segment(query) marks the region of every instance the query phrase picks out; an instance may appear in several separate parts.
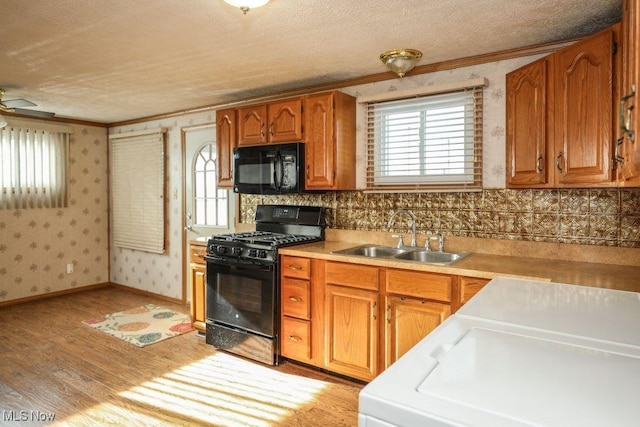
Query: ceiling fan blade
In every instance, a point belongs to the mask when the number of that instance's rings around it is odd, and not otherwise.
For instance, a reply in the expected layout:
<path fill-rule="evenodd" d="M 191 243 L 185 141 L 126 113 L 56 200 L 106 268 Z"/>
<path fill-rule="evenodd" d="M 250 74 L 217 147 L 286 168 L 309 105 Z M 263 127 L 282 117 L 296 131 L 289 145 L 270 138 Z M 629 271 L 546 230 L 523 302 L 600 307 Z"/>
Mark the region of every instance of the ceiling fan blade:
<path fill-rule="evenodd" d="M 15 108 L 12 112 L 23 115 L 33 116 L 37 117 L 50 118 L 55 116 L 55 113 L 42 111 L 34 110 L 30 110 L 19 108 Z"/>
<path fill-rule="evenodd" d="M 14 99 L 12 100 L 4 100 L 3 103 L 6 107 L 7 108 L 17 108 L 32 107 L 38 105 L 30 101 L 23 99 Z"/>

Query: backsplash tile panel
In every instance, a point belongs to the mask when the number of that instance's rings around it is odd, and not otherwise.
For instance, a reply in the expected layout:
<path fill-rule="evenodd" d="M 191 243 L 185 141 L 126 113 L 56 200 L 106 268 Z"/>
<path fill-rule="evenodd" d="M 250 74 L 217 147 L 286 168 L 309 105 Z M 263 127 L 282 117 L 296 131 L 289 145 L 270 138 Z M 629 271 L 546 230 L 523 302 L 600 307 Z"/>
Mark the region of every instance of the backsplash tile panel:
<path fill-rule="evenodd" d="M 381 231 L 393 233 L 406 233 L 410 231 L 409 221 L 406 215 L 398 215 L 389 231 L 387 225 L 392 213 L 398 209 L 409 209 L 415 214 L 417 231 L 421 234 L 428 234 L 438 230 L 449 236 L 455 236 L 605 246 L 614 246 L 640 248 L 640 189 L 538 189 L 532 190 L 488 189 L 481 192 L 417 193 L 367 193 L 360 191 L 330 192 L 319 194 L 306 194 L 279 196 L 241 195 L 241 218 L 243 223 L 253 223 L 256 204 L 308 205 L 325 207 L 328 227 L 349 230 Z"/>

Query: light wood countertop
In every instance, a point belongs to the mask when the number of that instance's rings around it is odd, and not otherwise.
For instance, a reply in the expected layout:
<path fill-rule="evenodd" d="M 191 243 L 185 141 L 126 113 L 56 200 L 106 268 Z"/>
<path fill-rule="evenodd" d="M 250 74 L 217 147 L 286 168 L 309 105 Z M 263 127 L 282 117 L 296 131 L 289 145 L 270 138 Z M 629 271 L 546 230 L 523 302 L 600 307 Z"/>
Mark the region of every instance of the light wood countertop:
<path fill-rule="evenodd" d="M 450 266 L 435 265 L 403 260 L 334 254 L 332 252 L 364 244 L 340 241 L 325 241 L 309 244 L 292 246 L 279 249 L 279 254 L 306 257 L 384 267 L 407 269 L 490 279 L 497 275 L 596 287 L 635 292 L 640 292 L 640 267 L 536 258 L 474 253 Z"/>

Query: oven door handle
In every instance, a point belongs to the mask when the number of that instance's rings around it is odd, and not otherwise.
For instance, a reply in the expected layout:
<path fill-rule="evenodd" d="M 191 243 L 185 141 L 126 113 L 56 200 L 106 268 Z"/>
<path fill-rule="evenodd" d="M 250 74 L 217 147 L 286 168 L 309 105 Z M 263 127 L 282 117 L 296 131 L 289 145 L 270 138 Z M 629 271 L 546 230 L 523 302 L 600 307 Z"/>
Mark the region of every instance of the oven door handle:
<path fill-rule="evenodd" d="M 271 263 L 258 264 L 254 263 L 250 263 L 226 259 L 222 259 L 211 257 L 205 254 L 204 258 L 207 263 L 210 263 L 225 266 L 240 267 L 246 269 L 266 271 L 273 271 L 275 265 Z"/>

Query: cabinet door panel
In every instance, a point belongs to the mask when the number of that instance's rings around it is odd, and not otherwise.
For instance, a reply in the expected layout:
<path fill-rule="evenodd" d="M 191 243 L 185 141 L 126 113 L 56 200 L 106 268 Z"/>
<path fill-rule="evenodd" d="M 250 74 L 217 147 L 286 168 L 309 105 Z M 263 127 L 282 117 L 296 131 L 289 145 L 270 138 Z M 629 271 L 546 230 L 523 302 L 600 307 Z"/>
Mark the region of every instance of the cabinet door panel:
<path fill-rule="evenodd" d="M 288 316 L 309 320 L 311 315 L 310 306 L 310 285 L 309 281 L 282 277 L 281 281 L 282 295 L 282 314 Z"/>
<path fill-rule="evenodd" d="M 354 287 L 364 289 L 375 290 L 379 290 L 379 268 L 372 266 L 335 262 L 328 261 L 325 265 L 325 279 L 327 283 Z"/>
<path fill-rule="evenodd" d="M 269 143 L 290 142 L 298 142 L 303 140 L 302 129 L 302 98 L 297 98 L 273 103 L 269 104 Z"/>
<path fill-rule="evenodd" d="M 267 143 L 267 131 L 266 127 L 267 119 L 267 104 L 259 105 L 250 106 L 238 109 L 238 146 L 249 145 L 263 144 Z"/>
<path fill-rule="evenodd" d="M 393 363 L 438 326 L 452 313 L 449 305 L 391 295 L 387 300 L 387 355 L 386 368 Z"/>
<path fill-rule="evenodd" d="M 217 179 L 219 188 L 232 188 L 233 184 L 233 175 L 232 171 L 233 161 L 233 151 L 236 146 L 236 112 L 234 108 L 216 111 L 216 125 L 217 139 L 216 143 L 217 155 Z"/>
<path fill-rule="evenodd" d="M 281 350 L 283 356 L 307 363 L 311 362 L 311 343 L 310 322 L 293 318 L 283 317 L 282 322 L 282 337 Z"/>
<path fill-rule="evenodd" d="M 335 137 L 333 99 L 332 93 L 321 94 L 308 96 L 305 102 L 305 132 L 307 136 L 307 141 L 305 149 L 306 173 L 305 186 L 309 189 L 331 189 L 335 187 L 335 161 Z"/>
<path fill-rule="evenodd" d="M 190 309 L 193 325 L 197 330 L 201 331 L 205 330 L 206 315 L 205 311 L 206 291 L 206 264 L 200 264 L 190 263 L 190 278 L 191 284 Z"/>
<path fill-rule="evenodd" d="M 614 29 L 610 28 L 564 49 L 557 53 L 557 96 L 556 123 L 558 127 L 555 156 L 558 162 L 559 184 L 573 184 L 596 183 L 612 181 L 611 162 L 613 138 L 612 122 L 613 82 L 613 53 Z"/>
<path fill-rule="evenodd" d="M 620 96 L 625 96 L 626 99 L 622 107 L 624 116 L 620 124 L 625 126 L 633 132 L 633 138 L 628 133 L 620 132 L 618 138 L 623 138 L 619 153 L 622 157 L 620 178 L 625 186 L 640 186 L 640 131 L 640 105 L 637 101 L 640 97 L 640 7 L 638 0 L 624 0 L 623 5 L 622 38 L 623 60 L 623 77 L 622 90 Z M 634 96 L 629 95 L 635 92 Z"/>
<path fill-rule="evenodd" d="M 393 293 L 421 298 L 450 302 L 452 298 L 452 276 L 407 270 L 388 269 L 386 275 L 386 289 L 387 293 Z"/>
<path fill-rule="evenodd" d="M 460 277 L 460 303 L 463 304 L 467 302 L 485 286 L 489 281 L 489 279 L 474 278 L 468 277 Z"/>
<path fill-rule="evenodd" d="M 549 157 L 548 153 L 553 146 L 552 141 L 553 133 L 548 131 L 549 124 L 547 118 L 550 106 L 548 97 L 551 81 L 553 61 L 549 58 L 543 58 L 508 74 L 506 78 L 507 97 L 506 101 L 507 115 L 507 184 L 512 187 L 525 187 L 529 186 L 540 187 L 550 182 L 549 177 L 553 176 L 549 166 Z"/>
<path fill-rule="evenodd" d="M 378 330 L 378 293 L 374 291 L 369 291 L 338 286 L 327 285 L 325 290 L 326 294 L 325 309 L 325 365 L 330 370 L 364 380 L 371 380 L 377 373 Z"/>
<path fill-rule="evenodd" d="M 311 260 L 307 258 L 296 257 L 294 256 L 283 255 L 281 258 L 281 271 L 283 276 L 294 278 L 303 279 L 310 279 L 311 271 Z"/>

